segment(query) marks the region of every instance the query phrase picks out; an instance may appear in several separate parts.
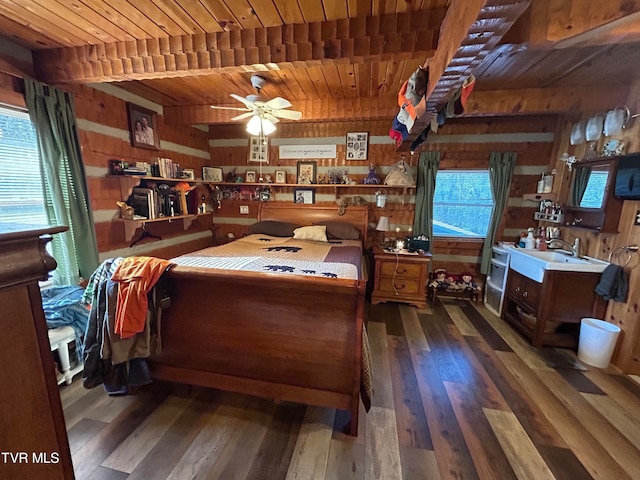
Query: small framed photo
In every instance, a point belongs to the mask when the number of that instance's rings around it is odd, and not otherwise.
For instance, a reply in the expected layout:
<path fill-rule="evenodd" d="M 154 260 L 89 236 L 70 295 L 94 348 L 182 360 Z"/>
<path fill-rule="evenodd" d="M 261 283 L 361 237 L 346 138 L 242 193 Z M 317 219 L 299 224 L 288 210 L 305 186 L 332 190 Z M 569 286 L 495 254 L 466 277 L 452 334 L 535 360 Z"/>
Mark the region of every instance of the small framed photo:
<path fill-rule="evenodd" d="M 207 182 L 213 182 L 217 183 L 223 181 L 223 172 L 222 168 L 216 167 L 203 167 L 203 180 Z"/>
<path fill-rule="evenodd" d="M 182 169 L 182 178 L 186 180 L 195 180 L 195 173 L 193 169 Z"/>
<path fill-rule="evenodd" d="M 153 111 L 131 103 L 127 103 L 129 122 L 130 135 L 132 146 L 142 148 L 154 150 L 160 150 L 160 145 L 158 126 L 157 113 Z"/>
<path fill-rule="evenodd" d="M 317 162 L 301 161 L 297 161 L 297 184 L 316 184 L 317 168 Z"/>
<path fill-rule="evenodd" d="M 268 163 L 268 137 L 250 137 L 249 146 L 248 162 Z"/>
<path fill-rule="evenodd" d="M 256 181 L 256 172 L 251 170 L 245 172 L 245 182 L 248 183 L 255 183 Z"/>
<path fill-rule="evenodd" d="M 346 160 L 366 160 L 368 153 L 368 132 L 348 132 L 346 138 Z"/>
<path fill-rule="evenodd" d="M 295 188 L 293 192 L 294 198 L 294 203 L 307 204 L 311 204 L 315 203 L 315 190 L 307 188 Z"/>
<path fill-rule="evenodd" d="M 280 170 L 276 170 L 275 173 L 275 183 L 278 184 L 285 184 L 286 182 L 286 171 Z"/>

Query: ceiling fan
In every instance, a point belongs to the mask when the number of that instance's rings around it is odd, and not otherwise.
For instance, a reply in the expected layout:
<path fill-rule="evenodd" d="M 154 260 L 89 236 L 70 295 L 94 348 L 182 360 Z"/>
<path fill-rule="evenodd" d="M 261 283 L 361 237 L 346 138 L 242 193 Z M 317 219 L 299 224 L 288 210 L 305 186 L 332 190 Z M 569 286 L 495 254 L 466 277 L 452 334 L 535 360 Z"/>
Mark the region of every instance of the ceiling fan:
<path fill-rule="evenodd" d="M 213 106 L 210 108 L 244 111 L 245 113 L 235 116 L 231 120 L 235 121 L 250 118 L 247 127 L 247 131 L 253 135 L 268 135 L 275 130 L 275 124 L 281 118 L 293 120 L 299 120 L 302 116 L 302 112 L 293 110 L 285 110 L 293 105 L 285 98 L 277 97 L 266 101 L 259 93 L 267 81 L 264 77 L 257 75 L 252 75 L 251 80 L 252 85 L 257 91 L 257 95 L 248 95 L 246 98 L 236 94 L 231 94 L 232 97 L 245 105 L 244 108 Z"/>

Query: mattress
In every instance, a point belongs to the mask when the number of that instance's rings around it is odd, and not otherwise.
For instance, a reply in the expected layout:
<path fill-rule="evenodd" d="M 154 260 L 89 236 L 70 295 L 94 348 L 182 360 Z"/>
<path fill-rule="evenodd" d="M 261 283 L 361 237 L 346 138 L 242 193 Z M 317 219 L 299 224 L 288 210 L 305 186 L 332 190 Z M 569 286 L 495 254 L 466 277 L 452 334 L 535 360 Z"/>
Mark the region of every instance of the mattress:
<path fill-rule="evenodd" d="M 207 269 L 236 270 L 345 279 L 359 279 L 361 274 L 362 246 L 360 240 L 338 240 L 327 242 L 300 240 L 288 237 L 276 237 L 259 234 L 253 234 L 224 245 L 211 247 L 171 259 L 176 265 Z"/>

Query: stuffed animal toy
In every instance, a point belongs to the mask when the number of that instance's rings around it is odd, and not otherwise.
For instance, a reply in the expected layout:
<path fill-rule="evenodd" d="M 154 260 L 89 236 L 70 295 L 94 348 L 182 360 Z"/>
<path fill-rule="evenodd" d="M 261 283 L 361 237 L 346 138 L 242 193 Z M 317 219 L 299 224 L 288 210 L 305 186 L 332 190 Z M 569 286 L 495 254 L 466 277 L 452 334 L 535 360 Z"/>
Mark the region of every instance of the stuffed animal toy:
<path fill-rule="evenodd" d="M 433 280 L 429 283 L 429 288 L 437 290 L 445 290 L 447 287 L 447 283 L 446 281 L 447 277 L 447 273 L 446 269 L 436 269 L 434 272 L 434 276 Z"/>
<path fill-rule="evenodd" d="M 336 200 L 336 202 L 339 207 L 338 215 L 342 216 L 345 212 L 347 207 L 352 205 L 355 206 L 363 205 L 367 205 L 367 201 L 363 197 L 359 196 L 347 197 L 349 196 L 344 196 Z"/>
<path fill-rule="evenodd" d="M 373 184 L 377 185 L 380 184 L 380 180 L 376 175 L 375 170 L 375 166 L 371 163 L 369 167 L 369 172 L 367 176 L 363 180 L 363 184 Z"/>
<path fill-rule="evenodd" d="M 458 286 L 460 290 L 470 292 L 479 291 L 480 287 L 473 281 L 473 275 L 469 272 L 465 272 L 460 275 L 460 280 Z"/>
<path fill-rule="evenodd" d="M 115 202 L 120 210 L 120 218 L 127 219 L 133 219 L 134 215 L 135 212 L 133 207 L 125 203 L 127 202 L 119 201 Z"/>

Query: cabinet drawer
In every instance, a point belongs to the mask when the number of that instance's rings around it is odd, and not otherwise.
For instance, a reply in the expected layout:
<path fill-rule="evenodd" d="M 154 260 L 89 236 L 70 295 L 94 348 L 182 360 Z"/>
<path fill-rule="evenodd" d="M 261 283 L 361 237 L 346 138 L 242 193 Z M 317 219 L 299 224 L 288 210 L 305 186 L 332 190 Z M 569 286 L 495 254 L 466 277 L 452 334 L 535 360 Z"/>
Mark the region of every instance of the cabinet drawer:
<path fill-rule="evenodd" d="M 503 264 L 508 264 L 509 262 L 509 257 L 510 253 L 506 250 L 495 246 L 491 248 L 493 252 L 492 254 L 492 258 Z"/>
<path fill-rule="evenodd" d="M 504 283 L 506 277 L 507 267 L 501 264 L 497 263 L 492 260 L 491 265 L 491 269 L 489 275 L 493 284 L 502 287 Z"/>
<path fill-rule="evenodd" d="M 403 263 L 401 262 L 396 265 L 396 262 L 385 262 L 387 261 L 381 263 L 381 275 L 386 276 L 400 278 L 412 278 L 416 279 L 420 278 L 422 267 L 422 265 L 418 264 Z"/>
<path fill-rule="evenodd" d="M 408 295 L 417 294 L 421 292 L 420 285 L 417 280 L 402 279 L 397 277 L 394 279 L 391 277 L 381 277 L 378 288 L 381 292 L 393 293 L 397 293 L 401 295 Z"/>

